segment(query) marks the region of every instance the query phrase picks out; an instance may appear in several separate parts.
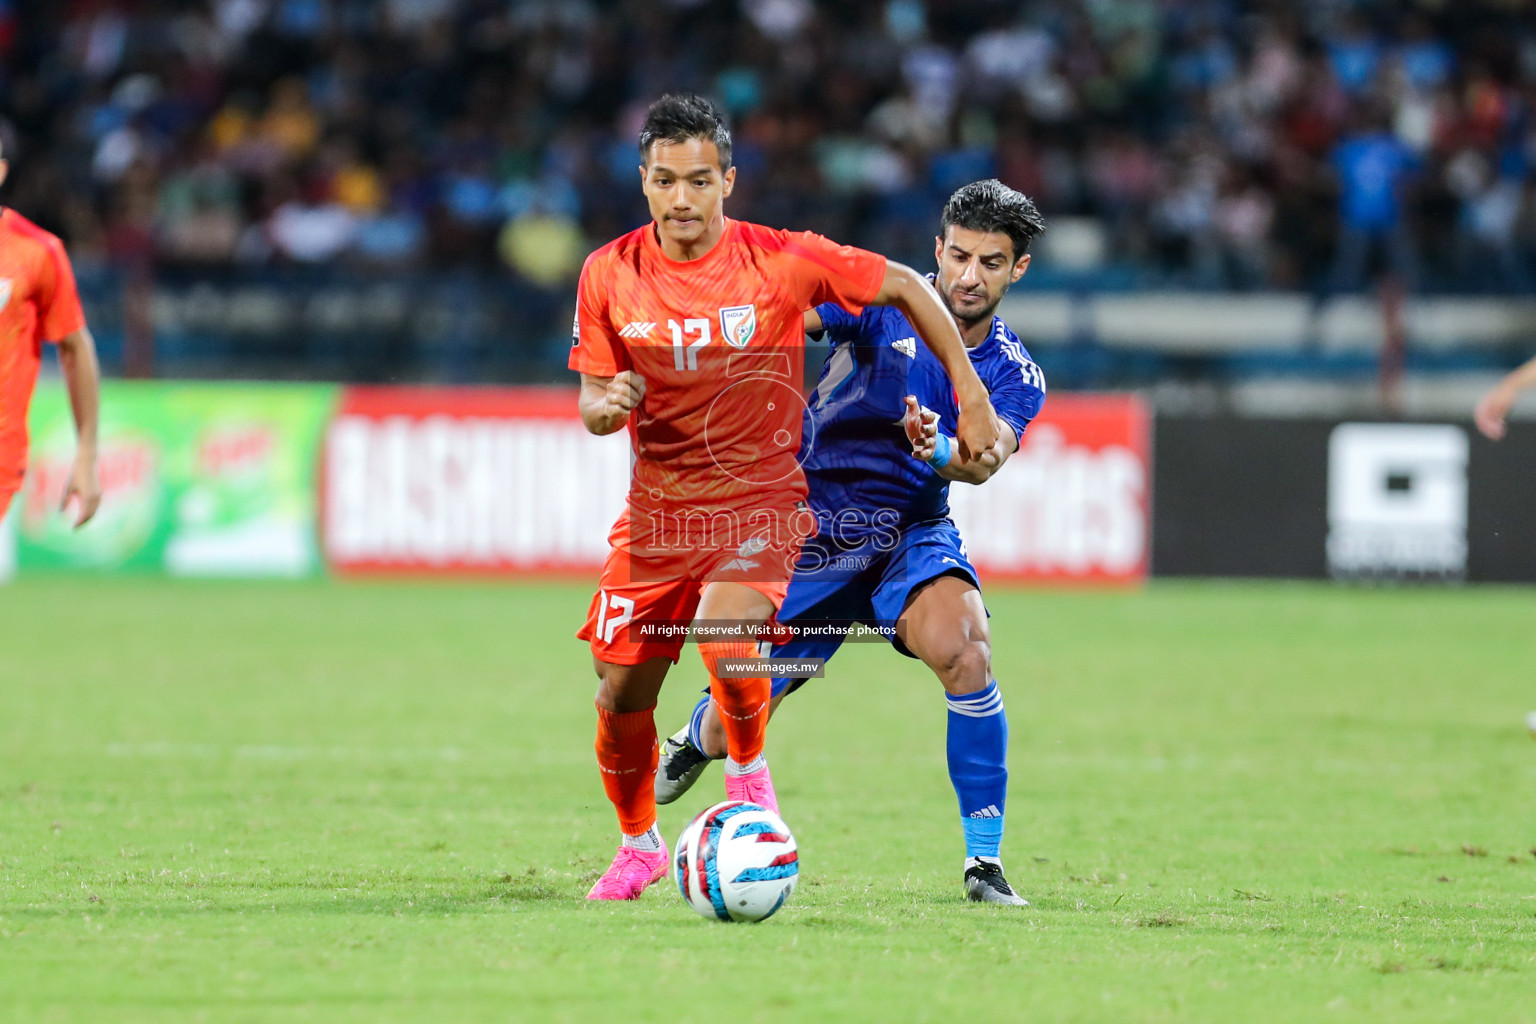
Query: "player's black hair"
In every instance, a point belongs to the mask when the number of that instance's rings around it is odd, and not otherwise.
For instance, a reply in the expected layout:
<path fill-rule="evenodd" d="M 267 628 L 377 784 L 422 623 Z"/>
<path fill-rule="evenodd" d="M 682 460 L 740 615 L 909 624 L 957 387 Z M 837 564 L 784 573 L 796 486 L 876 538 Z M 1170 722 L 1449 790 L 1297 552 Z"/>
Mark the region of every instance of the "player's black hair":
<path fill-rule="evenodd" d="M 946 233 L 951 226 L 982 232 L 996 232 L 1006 234 L 1012 242 L 1014 260 L 1025 254 L 1031 241 L 1045 231 L 1045 222 L 1032 200 L 994 178 L 968 184 L 955 191 L 946 203 L 942 214 L 941 233 Z"/>
<path fill-rule="evenodd" d="M 658 141 L 678 143 L 697 138 L 713 142 L 717 148 L 722 173 L 731 167 L 732 139 L 724 114 L 711 100 L 692 94 L 666 94 L 651 105 L 639 135 L 639 149 L 643 165 L 649 163 L 652 145 Z"/>

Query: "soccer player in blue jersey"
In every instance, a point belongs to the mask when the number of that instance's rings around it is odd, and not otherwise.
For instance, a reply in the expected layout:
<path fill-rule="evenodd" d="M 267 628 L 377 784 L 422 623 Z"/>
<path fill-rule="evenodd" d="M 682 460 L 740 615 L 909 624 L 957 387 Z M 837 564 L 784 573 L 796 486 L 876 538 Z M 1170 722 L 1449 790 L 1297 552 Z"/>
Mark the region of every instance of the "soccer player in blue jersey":
<path fill-rule="evenodd" d="M 991 673 L 988 616 L 965 545 L 947 512 L 949 482 L 983 483 L 1005 463 L 1045 399 L 1045 378 L 1017 337 L 993 311 L 1031 262 L 1026 247 L 1045 227 L 1031 200 L 993 179 L 964 186 L 947 200 L 936 245 L 935 287 L 954 320 L 1003 426 L 998 443 L 966 461 L 951 436 L 958 411 L 953 388 L 911 323 L 895 308 L 872 306 L 856 317 L 829 303 L 805 314 L 808 332 L 824 331 L 833 345 L 806 413 L 801 457 L 821 531 L 804 549 L 777 620 L 784 626 L 815 630 L 772 647 L 772 658 L 831 658 L 855 622 L 886 629 L 896 650 L 927 663 L 945 689 L 948 709 L 947 759 L 959 803 L 966 847 L 964 887 L 972 900 L 1025 906 L 1004 877 L 999 853 L 1006 803 L 1008 726 L 997 682 Z M 707 695 L 683 728 L 665 742 L 655 784 L 659 804 L 673 802 L 695 782 L 709 761 L 725 756 L 724 730 Z M 806 680 L 775 678 L 771 708 Z"/>

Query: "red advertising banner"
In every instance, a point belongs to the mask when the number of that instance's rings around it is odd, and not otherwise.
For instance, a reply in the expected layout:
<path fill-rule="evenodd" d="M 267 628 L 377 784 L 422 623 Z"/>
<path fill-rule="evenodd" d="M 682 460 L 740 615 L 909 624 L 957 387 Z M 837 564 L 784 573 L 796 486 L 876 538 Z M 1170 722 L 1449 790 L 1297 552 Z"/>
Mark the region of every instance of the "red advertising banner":
<path fill-rule="evenodd" d="M 1150 564 L 1151 416 L 1148 406 L 1134 395 L 1057 394 L 1048 397 L 1041 415 L 1028 428 L 1019 451 L 984 485 L 953 484 L 950 489 L 951 514 L 966 541 L 968 556 L 987 579 L 1132 584 L 1146 579 Z"/>
<path fill-rule="evenodd" d="M 340 573 L 423 572 L 518 574 L 557 571 L 598 571 L 608 549 L 606 533 L 623 508 L 629 477 L 628 432 L 595 438 L 579 422 L 574 391 L 562 388 L 348 388 L 327 431 L 322 462 L 322 542 L 327 563 Z M 989 579 L 1134 583 L 1147 575 L 1150 495 L 1150 416 L 1144 404 L 1130 396 L 1053 395 L 1006 467 L 984 486 L 953 485 L 952 508 L 977 568 Z"/>
<path fill-rule="evenodd" d="M 533 388 L 383 388 L 346 389 L 325 437 L 321 489 L 321 540 L 328 565 L 342 573 L 385 572 L 507 573 L 597 569 L 606 555 L 608 530 L 623 508 L 629 477 L 628 433 L 599 437 L 589 434 L 579 421 L 574 390 Z"/>

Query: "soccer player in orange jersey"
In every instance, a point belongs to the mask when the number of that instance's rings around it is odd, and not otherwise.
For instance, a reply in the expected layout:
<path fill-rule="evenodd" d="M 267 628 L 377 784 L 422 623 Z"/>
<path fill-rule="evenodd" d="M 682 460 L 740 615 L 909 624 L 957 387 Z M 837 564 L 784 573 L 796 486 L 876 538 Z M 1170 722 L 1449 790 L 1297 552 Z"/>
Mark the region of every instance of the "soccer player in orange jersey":
<path fill-rule="evenodd" d="M 21 485 L 27 465 L 27 415 L 40 364 L 43 342 L 56 342 L 76 424 L 78 450 L 60 507 L 76 502 L 76 528 L 94 516 L 102 496 L 97 470 L 97 423 L 99 396 L 99 370 L 93 339 L 86 326 L 71 267 L 61 241 L 8 208 L 0 207 L 0 519 Z M 0 185 L 8 174 L 8 164 L 0 152 Z"/>
<path fill-rule="evenodd" d="M 725 218 L 721 207 L 736 179 L 724 117 L 709 101 L 693 96 L 665 96 L 652 106 L 640 134 L 641 182 L 654 221 L 593 252 L 582 270 L 570 368 L 581 372 L 580 413 L 588 430 L 605 435 L 628 425 L 634 453 L 629 505 L 610 533 L 611 552 L 579 637 L 590 642 L 598 677 L 596 757 L 624 837 L 618 853 L 588 899 L 632 899 L 667 872 L 667 853 L 657 828 L 653 783 L 659 753 L 653 714 L 660 687 L 692 624 L 727 734 L 727 797 L 778 809 L 763 750 L 770 686 L 769 673 L 754 667 L 760 632 L 783 600 L 802 540 L 816 530 L 797 457 L 801 444 L 804 310 L 829 301 L 856 313 L 869 304 L 890 304 L 906 314 L 945 369 L 958 397 L 957 439 L 966 458 L 991 450 L 1000 436 L 998 420 L 951 317 L 920 273 L 873 253 L 836 244 L 814 233 L 781 231 Z"/>

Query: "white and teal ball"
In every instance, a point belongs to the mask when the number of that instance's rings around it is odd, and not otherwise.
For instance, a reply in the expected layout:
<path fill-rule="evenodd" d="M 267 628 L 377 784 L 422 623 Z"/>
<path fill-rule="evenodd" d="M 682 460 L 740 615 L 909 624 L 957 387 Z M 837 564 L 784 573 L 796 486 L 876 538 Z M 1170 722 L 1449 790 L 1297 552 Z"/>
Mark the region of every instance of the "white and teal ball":
<path fill-rule="evenodd" d="M 738 801 L 727 801 L 712 806 L 695 817 L 679 838 L 673 852 L 672 877 L 685 901 L 703 917 L 725 921 L 754 922 L 765 920 L 781 908 L 795 889 L 799 872 L 797 844 L 789 828 L 777 814 L 759 805 Z"/>

